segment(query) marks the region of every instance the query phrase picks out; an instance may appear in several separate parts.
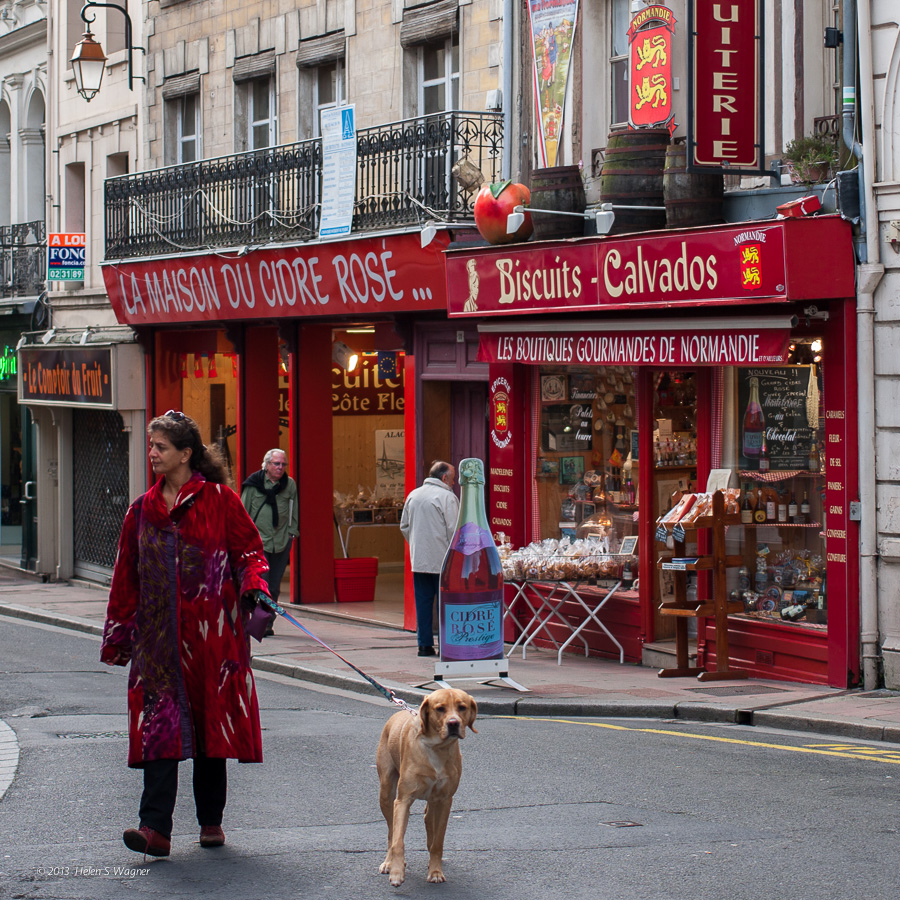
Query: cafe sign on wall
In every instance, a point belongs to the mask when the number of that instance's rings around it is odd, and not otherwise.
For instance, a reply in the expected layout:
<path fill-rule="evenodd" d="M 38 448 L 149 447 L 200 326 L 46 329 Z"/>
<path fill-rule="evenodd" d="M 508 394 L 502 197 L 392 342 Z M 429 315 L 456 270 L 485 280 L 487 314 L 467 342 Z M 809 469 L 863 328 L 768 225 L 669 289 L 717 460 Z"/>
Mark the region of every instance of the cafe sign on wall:
<path fill-rule="evenodd" d="M 764 14 L 762 0 L 726 0 L 720 3 L 709 0 L 693 0 L 689 5 L 689 77 L 690 81 L 688 135 L 690 165 L 694 168 L 723 168 L 729 171 L 765 172 L 762 141 L 764 124 L 763 39 Z"/>
<path fill-rule="evenodd" d="M 402 354 L 398 354 L 394 377 L 386 377 L 378 364 L 378 356 L 374 354 L 363 354 L 356 370 L 350 373 L 335 365 L 332 369 L 332 411 L 334 416 L 380 415 L 402 415 L 405 407 L 404 397 L 405 371 Z"/>
<path fill-rule="evenodd" d="M 102 407 L 113 408 L 112 383 L 112 364 L 110 348 L 59 348 L 55 349 L 21 349 L 19 359 L 19 401 L 31 404 Z"/>

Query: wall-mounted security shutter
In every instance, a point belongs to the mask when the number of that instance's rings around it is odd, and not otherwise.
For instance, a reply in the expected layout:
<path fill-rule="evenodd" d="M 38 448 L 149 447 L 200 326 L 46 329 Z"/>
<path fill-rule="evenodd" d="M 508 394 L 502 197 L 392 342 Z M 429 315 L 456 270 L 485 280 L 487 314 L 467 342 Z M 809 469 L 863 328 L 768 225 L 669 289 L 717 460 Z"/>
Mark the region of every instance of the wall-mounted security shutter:
<path fill-rule="evenodd" d="M 340 31 L 304 40 L 300 42 L 296 57 L 296 64 L 298 68 L 316 67 L 332 63 L 345 57 L 345 31 Z"/>
<path fill-rule="evenodd" d="M 274 75 L 276 69 L 275 52 L 271 51 L 252 56 L 244 57 L 235 60 L 233 71 L 233 82 L 239 83 Z"/>
<path fill-rule="evenodd" d="M 164 100 L 169 100 L 193 94 L 198 93 L 200 89 L 200 76 L 198 72 L 170 78 L 165 81 L 162 87 L 162 96 Z"/>
<path fill-rule="evenodd" d="M 443 40 L 459 31 L 458 0 L 437 0 L 437 2 L 422 5 L 404 10 L 400 33 L 400 42 L 405 49 L 432 41 Z"/>

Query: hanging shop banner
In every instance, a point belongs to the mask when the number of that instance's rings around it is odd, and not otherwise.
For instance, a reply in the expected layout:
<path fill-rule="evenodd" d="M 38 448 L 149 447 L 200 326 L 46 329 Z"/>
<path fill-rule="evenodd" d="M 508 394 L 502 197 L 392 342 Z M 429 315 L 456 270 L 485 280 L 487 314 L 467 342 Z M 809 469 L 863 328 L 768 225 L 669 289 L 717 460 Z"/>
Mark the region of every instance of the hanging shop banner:
<path fill-rule="evenodd" d="M 671 122 L 670 129 L 674 131 L 674 108 L 672 88 L 672 66 L 671 53 L 676 19 L 672 11 L 663 6 L 652 6 L 643 9 L 633 17 L 627 33 L 630 49 L 630 122 L 633 127 L 659 127 Z"/>
<path fill-rule="evenodd" d="M 346 235 L 351 233 L 356 187 L 357 161 L 357 138 L 355 126 L 355 108 L 353 104 L 321 110 L 322 162 L 322 200 L 319 237 Z"/>
<path fill-rule="evenodd" d="M 48 268 L 47 277 L 48 281 L 64 282 L 83 281 L 86 262 L 86 235 L 82 233 L 47 233 L 47 258 Z"/>
<path fill-rule="evenodd" d="M 107 348 L 68 348 L 40 349 L 22 348 L 19 355 L 19 403 L 54 405 L 86 405 L 94 407 L 113 407 L 111 350 Z"/>
<path fill-rule="evenodd" d="M 605 327 L 594 323 L 550 323 L 538 330 L 516 330 L 515 325 L 479 326 L 481 336 L 478 361 L 542 365 L 639 365 L 670 366 L 782 364 L 787 362 L 791 321 L 787 316 L 777 320 L 761 319 L 756 323 L 734 323 L 725 319 L 708 322 L 694 322 L 636 320 L 629 322 L 616 321 Z"/>
<path fill-rule="evenodd" d="M 558 149 L 561 135 L 571 52 L 574 39 L 578 8 L 578 0 L 529 0 L 528 4 L 531 28 L 537 146 L 539 168 L 558 166 Z"/>
<path fill-rule="evenodd" d="M 386 415 L 404 414 L 405 367 L 401 358 L 397 373 L 392 377 L 385 377 L 378 366 L 378 356 L 373 353 L 362 353 L 357 369 L 351 373 L 336 365 L 332 366 L 332 412 L 335 416 Z"/>
<path fill-rule="evenodd" d="M 761 172 L 764 164 L 762 144 L 765 88 L 763 78 L 762 52 L 764 13 L 762 0 L 730 0 L 720 3 L 709 0 L 692 0 L 689 7 L 690 58 L 689 62 L 690 104 L 688 140 L 692 167 L 725 168 L 736 171 Z"/>
<path fill-rule="evenodd" d="M 443 252 L 450 240 L 443 230 L 423 249 L 418 233 L 256 250 L 245 256 L 222 254 L 181 255 L 169 258 L 107 263 L 102 266 L 106 289 L 119 322 L 130 325 L 219 322 L 231 319 L 279 319 L 286 317 L 387 314 L 402 311 L 446 310 Z"/>
<path fill-rule="evenodd" d="M 657 307 L 691 307 L 707 304 L 745 304 L 854 296 L 854 265 L 849 225 L 836 216 L 809 219 L 793 218 L 762 224 L 647 233 L 638 238 L 628 236 L 567 241 L 546 241 L 447 252 L 448 309 L 451 316 L 588 311 Z"/>

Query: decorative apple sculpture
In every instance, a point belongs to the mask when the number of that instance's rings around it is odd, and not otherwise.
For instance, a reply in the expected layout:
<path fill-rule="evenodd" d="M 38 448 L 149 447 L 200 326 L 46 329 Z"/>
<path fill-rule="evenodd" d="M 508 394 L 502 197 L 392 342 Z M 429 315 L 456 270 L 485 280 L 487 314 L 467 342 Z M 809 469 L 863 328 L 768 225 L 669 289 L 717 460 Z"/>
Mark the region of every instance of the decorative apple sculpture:
<path fill-rule="evenodd" d="M 533 233 L 532 218 L 527 208 L 530 203 L 530 191 L 527 186 L 507 180 L 499 183 L 485 184 L 481 187 L 474 204 L 474 216 L 477 229 L 484 239 L 493 244 L 503 244 L 527 240 Z M 507 234 L 507 219 L 517 206 L 526 207 L 523 224 L 512 234 Z"/>

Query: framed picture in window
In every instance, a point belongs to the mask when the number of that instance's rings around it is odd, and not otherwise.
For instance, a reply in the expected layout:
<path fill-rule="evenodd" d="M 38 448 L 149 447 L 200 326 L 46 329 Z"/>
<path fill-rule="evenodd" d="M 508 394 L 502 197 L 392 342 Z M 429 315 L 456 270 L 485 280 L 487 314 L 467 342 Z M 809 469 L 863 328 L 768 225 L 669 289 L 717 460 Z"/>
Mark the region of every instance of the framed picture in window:
<path fill-rule="evenodd" d="M 542 401 L 558 401 L 567 399 L 567 390 L 566 379 L 564 375 L 556 375 L 552 374 L 541 376 L 541 397 Z"/>
<path fill-rule="evenodd" d="M 572 456 L 570 457 L 562 457 L 559 461 L 559 484 L 570 485 L 576 484 L 583 478 L 584 472 L 584 456 Z"/>

